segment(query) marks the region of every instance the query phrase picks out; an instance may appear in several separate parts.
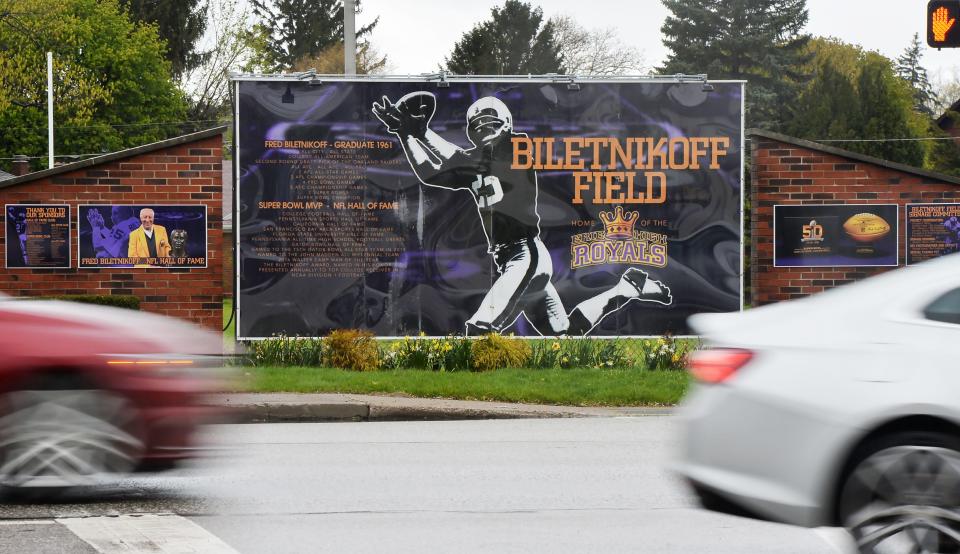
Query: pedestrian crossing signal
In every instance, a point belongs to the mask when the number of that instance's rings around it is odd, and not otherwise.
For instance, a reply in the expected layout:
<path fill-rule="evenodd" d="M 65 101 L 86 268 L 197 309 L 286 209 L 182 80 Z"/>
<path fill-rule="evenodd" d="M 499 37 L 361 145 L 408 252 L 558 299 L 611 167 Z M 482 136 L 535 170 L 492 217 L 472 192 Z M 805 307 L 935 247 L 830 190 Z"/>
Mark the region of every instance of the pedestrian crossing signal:
<path fill-rule="evenodd" d="M 947 48 L 960 47 L 960 8 L 960 0 L 929 0 L 927 8 L 927 44 L 932 47 L 939 48 Z"/>

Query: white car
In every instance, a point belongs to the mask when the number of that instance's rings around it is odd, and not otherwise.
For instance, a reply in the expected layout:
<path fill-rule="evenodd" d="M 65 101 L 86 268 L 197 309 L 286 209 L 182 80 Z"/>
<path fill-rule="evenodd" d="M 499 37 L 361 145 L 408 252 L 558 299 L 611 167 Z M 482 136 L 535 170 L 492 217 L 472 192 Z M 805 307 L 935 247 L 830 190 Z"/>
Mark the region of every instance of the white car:
<path fill-rule="evenodd" d="M 844 526 L 851 532 L 861 552 L 960 552 L 960 254 L 952 254 L 809 297 L 730 314 L 700 314 L 689 319 L 692 329 L 703 337 L 706 346 L 691 357 L 690 369 L 698 381 L 678 412 L 684 427 L 683 453 L 677 467 L 707 508 L 804 526 Z"/>

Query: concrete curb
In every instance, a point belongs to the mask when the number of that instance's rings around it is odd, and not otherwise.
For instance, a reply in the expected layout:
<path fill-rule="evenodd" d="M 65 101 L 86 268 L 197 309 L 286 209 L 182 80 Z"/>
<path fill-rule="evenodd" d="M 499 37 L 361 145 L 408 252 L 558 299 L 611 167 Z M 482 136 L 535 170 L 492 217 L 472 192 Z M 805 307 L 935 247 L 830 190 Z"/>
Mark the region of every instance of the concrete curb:
<path fill-rule="evenodd" d="M 228 421 L 239 423 L 364 421 L 426 421 L 537 418 L 606 417 L 633 417 L 670 415 L 674 409 L 667 407 L 638 407 L 616 408 L 532 405 L 512 403 L 344 394 L 248 393 L 211 395 L 205 404 L 228 411 Z"/>

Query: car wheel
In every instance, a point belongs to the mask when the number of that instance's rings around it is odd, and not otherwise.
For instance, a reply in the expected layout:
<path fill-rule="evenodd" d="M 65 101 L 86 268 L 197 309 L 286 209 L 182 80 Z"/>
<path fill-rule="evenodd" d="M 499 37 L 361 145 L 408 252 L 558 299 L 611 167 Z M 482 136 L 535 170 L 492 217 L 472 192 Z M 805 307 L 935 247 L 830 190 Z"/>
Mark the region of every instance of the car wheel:
<path fill-rule="evenodd" d="M 851 533 L 860 552 L 865 554 L 908 553 L 960 553 L 960 438 L 942 433 L 915 432 L 892 435 L 874 442 L 864 448 L 846 478 L 840 495 L 839 514 L 844 525 Z"/>
<path fill-rule="evenodd" d="M 0 397 L 0 485 L 8 493 L 28 490 L 49 491 L 109 482 L 118 476 L 133 471 L 139 463 L 144 450 L 141 427 L 135 410 L 126 398 L 118 394 L 93 388 L 73 388 L 78 385 L 60 382 L 29 390 L 14 391 Z"/>

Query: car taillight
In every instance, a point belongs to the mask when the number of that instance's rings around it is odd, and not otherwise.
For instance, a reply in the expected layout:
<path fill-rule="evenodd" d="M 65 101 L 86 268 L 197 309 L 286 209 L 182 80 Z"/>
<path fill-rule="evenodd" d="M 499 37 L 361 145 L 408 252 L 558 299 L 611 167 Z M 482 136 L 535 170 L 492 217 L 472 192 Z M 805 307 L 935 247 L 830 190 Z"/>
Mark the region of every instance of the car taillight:
<path fill-rule="evenodd" d="M 700 350 L 695 352 L 689 357 L 688 368 L 693 376 L 700 381 L 708 383 L 721 383 L 727 380 L 753 357 L 753 353 L 749 350 L 737 349 L 719 348 Z"/>

